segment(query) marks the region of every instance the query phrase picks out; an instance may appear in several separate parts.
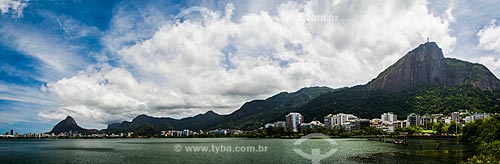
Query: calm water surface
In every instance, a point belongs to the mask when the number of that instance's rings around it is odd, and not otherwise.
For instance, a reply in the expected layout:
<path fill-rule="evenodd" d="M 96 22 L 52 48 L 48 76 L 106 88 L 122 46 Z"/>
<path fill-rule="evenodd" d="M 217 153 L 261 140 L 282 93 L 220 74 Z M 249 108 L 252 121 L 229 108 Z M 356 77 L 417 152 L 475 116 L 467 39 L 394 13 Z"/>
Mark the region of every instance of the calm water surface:
<path fill-rule="evenodd" d="M 362 139 L 334 139 L 336 146 L 321 139 L 307 140 L 297 145 L 293 144 L 298 140 L 288 139 L 253 139 L 231 138 L 203 138 L 181 139 L 82 139 L 30 140 L 0 140 L 0 164 L 19 163 L 34 163 L 38 164 L 51 163 L 73 163 L 77 164 L 98 163 L 112 164 L 161 163 L 232 163 L 251 164 L 284 163 L 290 164 L 311 163 L 311 161 L 297 154 L 293 149 L 298 149 L 310 154 L 312 149 L 320 149 L 321 155 L 332 149 L 336 149 L 336 152 L 319 162 L 324 163 L 343 163 L 347 164 L 370 163 L 404 164 L 421 163 L 456 163 L 470 156 L 470 152 L 467 146 L 452 140 L 409 140 L 409 144 L 405 146 Z M 188 152 L 188 148 L 205 147 L 209 152 Z M 241 149 L 250 149 L 255 146 L 256 152 L 251 152 Z M 440 149 L 436 151 L 436 146 L 439 141 Z M 422 149 L 420 149 L 420 142 L 422 142 Z M 237 147 L 240 152 L 235 152 Z M 223 147 L 225 151 L 221 152 Z M 219 149 L 218 153 L 215 148 Z"/>

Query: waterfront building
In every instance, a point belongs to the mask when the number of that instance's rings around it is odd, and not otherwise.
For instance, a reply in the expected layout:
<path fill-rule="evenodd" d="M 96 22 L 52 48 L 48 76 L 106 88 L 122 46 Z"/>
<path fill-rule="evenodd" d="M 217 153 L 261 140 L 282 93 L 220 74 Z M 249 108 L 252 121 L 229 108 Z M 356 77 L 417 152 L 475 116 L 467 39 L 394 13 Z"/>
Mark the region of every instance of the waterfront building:
<path fill-rule="evenodd" d="M 421 117 L 421 123 L 420 121 L 421 125 L 428 126 L 429 124 L 430 122 L 431 124 L 431 117 L 427 115 L 425 115 Z M 427 128 L 432 128 L 430 127 L 424 127 Z"/>
<path fill-rule="evenodd" d="M 356 126 L 350 123 L 352 122 L 347 122 L 343 124 L 342 127 L 343 128 L 347 131 L 350 132 L 352 132 L 354 127 L 352 126 Z"/>
<path fill-rule="evenodd" d="M 442 114 L 431 114 L 431 120 L 433 123 L 444 122 L 444 115 Z"/>
<path fill-rule="evenodd" d="M 264 125 L 264 129 L 265 127 L 266 129 L 269 128 L 274 127 L 274 123 L 267 123 Z"/>
<path fill-rule="evenodd" d="M 350 120 L 357 119 L 357 117 L 351 114 L 348 114 L 340 113 L 336 115 L 337 124 L 336 125 L 342 126 L 348 122 Z"/>
<path fill-rule="evenodd" d="M 303 123 L 304 123 L 304 117 L 299 113 L 289 113 L 289 114 L 285 116 L 286 124 L 286 128 L 292 131 L 293 132 L 298 132 L 300 127 L 300 124 Z"/>
<path fill-rule="evenodd" d="M 381 121 L 377 121 L 379 120 L 377 119 L 378 120 L 375 119 L 371 120 L 370 125 L 370 126 L 378 129 L 382 129 L 382 125 L 383 126 Z"/>
<path fill-rule="evenodd" d="M 236 135 L 243 134 L 243 131 L 242 130 L 232 129 L 228 129 L 227 132 L 232 135 Z"/>
<path fill-rule="evenodd" d="M 213 130 L 209 131 L 209 134 L 218 135 L 224 135 L 228 134 L 227 130 L 221 129 L 215 129 L 217 130 Z"/>
<path fill-rule="evenodd" d="M 188 129 L 184 129 L 182 132 L 182 136 L 188 137 L 189 135 L 190 137 L 191 131 Z"/>
<path fill-rule="evenodd" d="M 337 126 L 337 119 L 336 115 L 330 114 L 328 114 L 328 115 L 324 117 L 324 124 L 325 128 L 329 129 L 333 129 L 335 126 L 336 124 Z"/>
<path fill-rule="evenodd" d="M 330 114 L 324 117 L 324 123 L 325 123 L 324 127 L 328 128 L 326 129 L 331 129 L 336 127 L 340 127 L 345 126 L 343 125 L 347 123 L 351 120 L 355 120 L 359 118 L 358 117 L 352 114 L 349 114 L 339 113 L 335 115 L 334 114 Z"/>
<path fill-rule="evenodd" d="M 354 119 L 356 120 L 351 120 L 349 121 L 350 129 L 351 131 L 365 129 L 365 128 L 370 126 L 370 120 L 366 119 Z"/>
<path fill-rule="evenodd" d="M 487 113 L 475 113 L 473 114 L 465 117 L 464 120 L 466 123 L 469 122 L 477 121 L 478 120 L 482 120 L 491 116 Z"/>
<path fill-rule="evenodd" d="M 394 125 L 390 124 L 382 124 L 381 129 L 386 132 L 390 133 L 394 132 L 395 128 Z"/>
<path fill-rule="evenodd" d="M 278 122 L 270 123 L 266 123 L 264 126 L 264 128 L 267 128 L 265 129 L 273 127 L 281 128 L 285 128 L 286 124 L 285 121 L 276 121 Z"/>
<path fill-rule="evenodd" d="M 327 129 L 333 129 L 336 124 L 337 120 L 336 121 L 336 116 L 333 114 L 329 114 L 325 116 L 324 119 L 324 127 Z"/>
<path fill-rule="evenodd" d="M 451 115 L 451 121 L 454 122 L 460 122 L 461 121 L 460 118 L 460 113 L 458 112 L 452 112 Z"/>
<path fill-rule="evenodd" d="M 414 113 L 411 113 L 411 114 L 407 116 L 407 120 L 410 122 L 410 126 L 419 126 L 420 124 L 420 116 Z"/>
<path fill-rule="evenodd" d="M 322 127 L 324 126 L 321 122 L 317 121 L 312 121 L 309 123 L 301 123 L 300 126 L 301 129 L 311 129 L 317 127 Z"/>
<path fill-rule="evenodd" d="M 383 113 L 381 116 L 381 120 L 384 121 L 388 122 L 393 123 L 397 121 L 397 115 L 396 115 L 391 112 L 387 112 L 389 113 Z"/>
<path fill-rule="evenodd" d="M 405 128 L 410 126 L 410 122 L 407 120 L 403 120 L 399 121 L 400 120 L 396 121 L 396 128 Z"/>
<path fill-rule="evenodd" d="M 464 119 L 465 123 L 476 121 L 473 119 L 473 116 L 466 116 Z"/>
<path fill-rule="evenodd" d="M 450 123 L 451 125 L 451 121 L 452 123 L 451 117 L 447 117 L 444 119 L 445 121 L 444 120 L 445 124 L 449 125 Z"/>
<path fill-rule="evenodd" d="M 323 125 L 320 121 L 313 120 L 315 121 L 311 121 L 310 124 L 311 126 L 318 127 L 324 127 L 324 123 Z"/>
<path fill-rule="evenodd" d="M 313 128 L 311 124 L 309 123 L 301 123 L 300 125 L 300 129 L 309 129 Z"/>
<path fill-rule="evenodd" d="M 337 119 L 336 117 L 337 121 L 337 125 L 340 125 L 341 126 L 345 124 L 349 119 L 348 115 L 343 113 L 340 113 L 336 115 Z"/>
<path fill-rule="evenodd" d="M 285 128 L 286 126 L 286 125 L 285 121 L 278 121 L 274 123 L 274 127 L 276 127 Z"/>
<path fill-rule="evenodd" d="M 375 128 L 380 129 L 387 132 L 394 132 L 395 128 L 395 123 L 396 125 L 397 121 L 393 123 L 391 123 L 388 121 L 382 121 L 382 119 L 372 119 L 370 123 L 370 126 Z"/>

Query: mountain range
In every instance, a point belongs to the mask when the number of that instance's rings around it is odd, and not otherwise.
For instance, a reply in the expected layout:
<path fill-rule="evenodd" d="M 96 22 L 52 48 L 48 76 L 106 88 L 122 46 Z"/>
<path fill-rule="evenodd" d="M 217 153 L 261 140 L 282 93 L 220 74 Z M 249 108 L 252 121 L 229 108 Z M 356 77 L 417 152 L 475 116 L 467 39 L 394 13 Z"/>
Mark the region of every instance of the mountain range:
<path fill-rule="evenodd" d="M 268 122 L 280 119 L 286 114 L 293 110 L 297 109 L 311 100 L 325 93 L 333 91 L 335 90 L 327 87 L 312 87 L 310 88 L 304 88 L 292 93 L 283 92 L 264 100 L 254 100 L 246 103 L 238 110 L 228 115 L 220 115 L 212 111 L 211 111 L 191 117 L 181 119 L 165 118 L 158 118 L 145 115 L 140 115 L 133 119 L 131 122 L 125 121 L 121 123 L 116 123 L 108 125 L 107 131 L 112 132 L 120 132 L 133 131 L 140 134 L 146 133 L 143 131 L 156 131 L 168 129 L 175 129 L 180 130 L 184 129 L 199 130 L 204 130 L 218 128 L 254 129 Z"/>
<path fill-rule="evenodd" d="M 136 129 L 139 129 L 146 125 L 153 125 L 154 128 L 161 129 L 183 129 L 202 130 L 206 123 L 211 120 L 220 120 L 223 116 L 216 113 L 212 111 L 208 111 L 208 112 L 191 117 L 180 119 L 176 119 L 165 117 L 167 118 L 161 118 L 153 117 L 145 115 L 140 115 L 135 118 L 130 122 L 126 121 L 119 123 L 109 124 L 106 131 L 112 132 L 133 131 Z"/>
<path fill-rule="evenodd" d="M 326 115 L 332 113 L 351 113 L 363 118 L 377 118 L 384 112 L 395 112 L 400 119 L 413 112 L 421 114 L 432 113 L 447 113 L 459 110 L 468 110 L 490 112 L 500 112 L 500 80 L 483 65 L 450 58 L 445 58 L 442 51 L 435 42 L 427 42 L 416 47 L 365 85 L 335 89 L 324 87 L 312 87 L 304 88 L 292 93 L 282 92 L 264 100 L 253 100 L 242 105 L 239 109 L 228 115 L 220 115 L 211 111 L 191 117 L 180 119 L 151 117 L 146 115 L 139 115 L 131 121 L 109 124 L 106 132 L 127 132 L 131 131 L 141 134 L 154 134 L 162 130 L 177 129 L 205 130 L 220 128 L 231 128 L 248 130 L 260 127 L 265 123 L 284 120 L 284 115 L 290 112 L 299 112 L 305 116 L 306 121 L 321 120 Z M 68 130 L 79 130 L 79 126 L 73 126 L 74 121 L 67 120 L 60 122 L 52 131 L 57 132 Z"/>

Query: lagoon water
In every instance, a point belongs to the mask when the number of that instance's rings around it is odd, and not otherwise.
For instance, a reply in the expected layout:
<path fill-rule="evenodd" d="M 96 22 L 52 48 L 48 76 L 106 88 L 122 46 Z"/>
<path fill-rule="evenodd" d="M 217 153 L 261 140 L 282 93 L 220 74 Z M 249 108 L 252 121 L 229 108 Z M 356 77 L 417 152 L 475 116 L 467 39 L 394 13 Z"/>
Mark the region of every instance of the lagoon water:
<path fill-rule="evenodd" d="M 296 153 L 295 148 L 311 155 L 311 149 L 320 149 L 320 153 L 324 154 L 332 149 L 337 149 L 332 155 L 322 159 L 319 163 L 343 163 L 347 164 L 370 163 L 406 164 L 419 163 L 456 163 L 470 156 L 470 152 L 467 146 L 452 140 L 409 140 L 409 145 L 398 145 L 363 139 L 334 139 L 335 145 L 321 139 L 311 139 L 296 145 L 297 139 L 256 139 L 234 138 L 161 138 L 156 139 L 52 139 L 30 140 L 0 140 L 0 164 L 19 163 L 47 164 L 58 163 L 71 163 L 80 164 L 101 163 L 105 164 L 174 163 L 226 163 L 257 164 L 280 163 L 294 164 L 311 163 L 311 160 L 305 158 Z M 194 147 L 205 147 L 211 152 L 187 152 Z M 436 146 L 439 141 L 440 149 L 436 151 Z M 250 152 L 251 147 L 255 147 L 255 152 Z M 420 150 L 420 141 L 423 145 Z M 267 150 L 262 149 L 267 146 Z M 235 152 L 237 148 L 240 152 Z"/>

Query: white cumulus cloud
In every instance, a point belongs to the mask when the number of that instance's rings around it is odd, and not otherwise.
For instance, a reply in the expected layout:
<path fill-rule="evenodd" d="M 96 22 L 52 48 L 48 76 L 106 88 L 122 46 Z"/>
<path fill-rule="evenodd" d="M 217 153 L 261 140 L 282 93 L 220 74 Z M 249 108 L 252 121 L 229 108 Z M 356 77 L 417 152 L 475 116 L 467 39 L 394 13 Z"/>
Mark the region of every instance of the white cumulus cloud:
<path fill-rule="evenodd" d="M 496 75 L 500 75 L 500 60 L 498 55 L 497 55 L 489 54 L 491 55 L 486 55 L 470 59 L 474 62 L 480 63 L 485 65 L 490 71 Z"/>
<path fill-rule="evenodd" d="M 11 13 L 12 17 L 17 18 L 21 17 L 24 9 L 27 5 L 27 0 L 26 1 L 22 0 L 0 0 L 0 11 L 1 15 L 7 14 Z"/>
<path fill-rule="evenodd" d="M 500 27 L 497 23 L 497 20 L 492 20 L 489 25 L 486 26 L 477 33 L 477 35 L 479 38 L 479 47 L 485 50 L 491 51 L 495 51 L 496 53 L 500 53 Z"/>
<path fill-rule="evenodd" d="M 500 27 L 495 19 L 490 21 L 490 23 L 477 32 L 478 39 L 479 43 L 478 46 L 481 50 L 490 51 L 484 55 L 477 57 L 473 57 L 471 60 L 475 62 L 481 63 L 483 64 L 492 71 L 495 75 L 499 75 L 500 73 L 500 60 L 499 56 L 500 52 Z"/>

